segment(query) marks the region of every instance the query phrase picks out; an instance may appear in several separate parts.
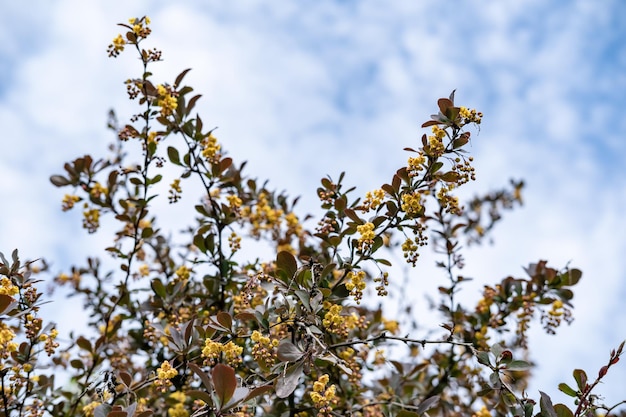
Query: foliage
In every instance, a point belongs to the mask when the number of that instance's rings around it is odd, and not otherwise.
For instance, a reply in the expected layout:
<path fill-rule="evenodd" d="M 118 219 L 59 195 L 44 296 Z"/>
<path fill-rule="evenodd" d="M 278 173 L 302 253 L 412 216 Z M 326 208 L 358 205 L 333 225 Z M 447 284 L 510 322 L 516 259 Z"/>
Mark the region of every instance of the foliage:
<path fill-rule="evenodd" d="M 2 357 L 0 408 L 5 416 L 32 415 L 112 417 L 162 415 L 173 417 L 202 416 L 476 416 L 501 415 L 584 416 L 613 411 L 592 391 L 622 354 L 623 342 L 591 383 L 583 370 L 574 370 L 575 389 L 564 383 L 558 388 L 575 399 L 573 407 L 553 403 L 545 393 L 535 402 L 524 393 L 531 365 L 527 360 L 527 329 L 537 315 L 546 331 L 553 333 L 562 322 L 571 320 L 572 289 L 582 277 L 576 268 L 555 269 L 542 260 L 528 265 L 525 277 L 509 277 L 485 289 L 477 306 L 464 306 L 456 296 L 469 279 L 463 276 L 462 242 L 481 242 L 505 211 L 521 203 L 522 182 L 462 204 L 454 191 L 475 179 L 472 157 L 465 151 L 471 135 L 467 128 L 481 123 L 482 113 L 455 105 L 454 94 L 437 102 L 439 112 L 421 126 L 432 133 L 423 135 L 417 149 L 409 148 L 408 164 L 397 171 L 389 182 L 357 199 L 344 184 L 344 176 L 323 178 L 317 192 L 325 213 L 313 231 L 294 212 L 295 201 L 242 172 L 245 164 L 236 165 L 193 109 L 200 97 L 183 84 L 187 69 L 170 84 L 155 84 L 149 68 L 162 57 L 160 51 L 139 46 L 150 35 L 149 18 L 131 19 L 108 49 L 112 57 L 134 47 L 144 66 L 141 76 L 126 81 L 128 95 L 141 109 L 121 126 L 111 114 L 110 126 L 118 136 L 110 157 L 99 159 L 86 155 L 66 164 L 64 174 L 51 176 L 52 184 L 73 190 L 63 198 L 63 211 L 82 205 L 82 224 L 89 233 L 101 232 L 101 222 L 108 221 L 116 231 L 108 251 L 114 269 L 106 271 L 105 262 L 97 257 L 56 276 L 54 281 L 82 300 L 90 325 L 63 348 L 56 340 L 58 332 L 38 317 L 41 300 L 34 277 L 48 268 L 20 262 L 15 251 L 11 263 L 2 256 L 0 298 L 0 350 Z M 391 255 L 400 250 L 409 265 L 416 266 L 420 250 L 429 243 L 440 255 L 441 283 L 437 308 L 442 325 L 419 335 L 416 317 L 387 317 L 381 307 L 374 307 L 377 297 L 401 297 L 390 292 Z M 159 224 L 155 203 L 167 193 L 170 204 L 182 204 L 184 191 L 202 189 L 192 222 L 165 229 Z M 255 250 L 261 243 L 275 254 L 269 259 L 256 259 Z M 126 161 L 134 146 L 142 153 L 138 164 Z M 164 178 L 174 172 L 175 176 L 166 188 Z M 57 382 L 65 374 L 71 383 Z"/>

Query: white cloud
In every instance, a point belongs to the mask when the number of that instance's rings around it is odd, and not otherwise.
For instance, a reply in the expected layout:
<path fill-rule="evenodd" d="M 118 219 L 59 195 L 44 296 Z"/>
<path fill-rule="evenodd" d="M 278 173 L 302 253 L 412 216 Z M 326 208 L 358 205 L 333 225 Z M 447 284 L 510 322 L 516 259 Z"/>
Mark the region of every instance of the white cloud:
<path fill-rule="evenodd" d="M 9 127 L 6 150 L 0 157 L 3 179 L 0 188 L 4 203 L 0 225 L 3 252 L 18 246 L 31 256 L 63 254 L 58 266 L 78 261 L 101 243 L 78 234 L 77 218 L 58 213 L 60 192 L 51 189 L 46 177 L 59 171 L 62 163 L 84 152 L 102 151 L 112 136 L 103 128 L 110 105 L 127 115 L 131 109 L 124 96 L 123 80 L 141 70 L 136 60 L 124 55 L 115 61 L 106 58 L 106 46 L 119 30 L 113 24 L 132 15 L 150 14 L 155 32 L 151 42 L 163 49 L 165 61 L 155 66 L 155 80 L 170 80 L 185 67 L 194 68 L 186 79 L 204 96 L 198 107 L 206 125 L 220 126 L 217 134 L 235 159 L 250 159 L 248 172 L 294 194 L 312 194 L 320 176 L 348 171 L 347 181 L 358 184 L 362 191 L 380 186 L 406 158 L 401 148 L 414 145 L 422 132 L 418 127 L 434 109 L 435 100 L 458 87 L 457 101 L 483 110 L 486 115 L 480 134 L 473 139 L 472 150 L 477 155 L 478 191 L 506 183 L 510 175 L 527 179 L 527 207 L 506 217 L 496 234 L 496 246 L 473 250 L 467 270 L 481 280 L 497 280 L 508 274 L 522 275 L 519 266 L 546 257 L 556 268 L 570 261 L 586 273 L 575 301 L 577 321 L 556 339 L 534 335 L 543 347 L 567 341 L 557 355 L 540 347 L 538 387 L 556 394 L 555 382 L 567 381 L 574 366 L 589 366 L 590 374 L 605 358 L 601 356 L 626 336 L 609 317 L 624 316 L 619 299 L 624 293 L 624 222 L 621 215 L 625 186 L 621 161 L 615 155 L 624 150 L 623 98 L 615 91 L 624 91 L 626 48 L 615 41 L 625 34 L 615 20 L 623 6 L 617 1 L 602 6 L 585 1 L 552 7 L 538 1 L 523 1 L 513 4 L 475 2 L 464 6 L 427 2 L 403 2 L 394 4 L 321 2 L 303 9 L 294 2 L 278 7 L 261 2 L 222 3 L 201 6 L 192 2 L 83 2 L 66 0 L 51 6 L 46 1 L 34 12 L 15 6 L 6 9 L 0 30 L 16 34 L 0 47 L 0 58 L 9 63 L 10 85 L 0 85 L 0 124 Z M 620 397 L 619 384 L 607 384 L 610 400 Z M 305 211 L 312 211 L 315 197 L 305 197 Z M 71 220 L 74 224 L 69 241 L 67 231 Z M 626 378 L 623 366 L 614 373 Z"/>

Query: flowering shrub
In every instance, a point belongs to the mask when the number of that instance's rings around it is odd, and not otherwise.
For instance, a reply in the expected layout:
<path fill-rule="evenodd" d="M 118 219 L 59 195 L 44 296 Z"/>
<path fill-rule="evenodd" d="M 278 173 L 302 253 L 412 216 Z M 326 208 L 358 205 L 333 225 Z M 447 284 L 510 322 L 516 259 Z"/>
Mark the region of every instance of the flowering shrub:
<path fill-rule="evenodd" d="M 486 288 L 476 306 L 463 305 L 456 296 L 465 283 L 461 242 L 481 242 L 500 219 L 502 211 L 521 204 L 522 182 L 463 204 L 454 193 L 475 179 L 472 157 L 466 152 L 471 127 L 481 123 L 482 113 L 455 104 L 454 94 L 437 102 L 439 112 L 421 126 L 428 129 L 391 181 L 357 198 L 344 185 L 344 176 L 323 178 L 317 191 L 324 214 L 313 230 L 294 212 L 294 201 L 243 173 L 243 168 L 226 155 L 224 145 L 193 111 L 200 96 L 183 83 L 187 69 L 171 83 L 155 83 L 149 68 L 163 57 L 160 51 L 141 46 L 151 32 L 148 17 L 130 19 L 108 48 L 111 58 L 134 48 L 144 66 L 141 76 L 126 81 L 129 99 L 137 102 L 138 111 L 127 124 L 110 123 L 118 138 L 111 157 L 96 159 L 87 155 L 65 164 L 65 174 L 51 176 L 52 184 L 72 190 L 61 199 L 64 212 L 82 206 L 82 223 L 88 233 L 98 233 L 105 218 L 115 225 L 114 240 L 107 250 L 116 268 L 106 272 L 100 259 L 90 257 L 85 264 L 57 274 L 54 281 L 82 300 L 90 318 L 89 328 L 62 349 L 56 341 L 57 329 L 46 325 L 38 315 L 41 297 L 33 277 L 49 268 L 21 263 L 15 251 L 11 263 L 2 257 L 0 289 L 0 409 L 5 416 L 31 415 L 116 417 L 157 415 L 174 417 L 227 416 L 472 416 L 511 415 L 583 416 L 611 413 L 615 406 L 605 405 L 593 390 L 622 354 L 623 342 L 592 382 L 583 370 L 574 370 L 575 387 L 562 383 L 559 388 L 574 399 L 571 405 L 554 404 L 543 392 L 537 402 L 524 394 L 530 367 L 527 357 L 527 330 L 536 317 L 550 334 L 571 318 L 572 289 L 582 277 L 575 268 L 554 269 L 543 260 L 529 265 L 523 278 L 508 277 Z M 398 297 L 388 287 L 395 278 L 388 256 L 399 249 L 408 264 L 415 267 L 426 244 L 441 254 L 440 329 L 417 333 L 416 318 L 387 316 L 375 297 Z M 166 188 L 169 204 L 179 204 L 191 192 L 201 189 L 191 224 L 160 225 L 154 202 Z M 261 260 L 245 249 L 254 240 L 265 243 L 276 255 Z M 141 161 L 128 164 L 126 149 L 141 150 Z M 176 177 L 164 182 L 166 164 L 177 169 Z M 59 371 L 71 379 L 65 385 L 54 378 Z M 182 228 L 185 242 L 179 244 L 172 236 Z"/>

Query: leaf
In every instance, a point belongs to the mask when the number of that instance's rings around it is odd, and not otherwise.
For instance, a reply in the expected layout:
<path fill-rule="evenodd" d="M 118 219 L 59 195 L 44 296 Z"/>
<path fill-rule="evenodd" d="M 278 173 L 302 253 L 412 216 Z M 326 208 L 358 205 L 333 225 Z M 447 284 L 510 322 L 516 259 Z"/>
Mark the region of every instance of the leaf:
<path fill-rule="evenodd" d="M 484 351 L 480 351 L 475 354 L 479 363 L 487 366 L 491 366 L 490 357 L 489 352 Z"/>
<path fill-rule="evenodd" d="M 220 311 L 219 313 L 218 311 L 216 318 L 219 324 L 223 326 L 225 328 L 229 330 L 232 328 L 232 318 L 230 314 L 226 312 L 222 311 Z"/>
<path fill-rule="evenodd" d="M 186 75 L 191 69 L 192 68 L 188 68 L 188 69 L 183 70 L 177 77 L 175 81 L 174 86 L 177 87 L 179 86 L 183 79 Z"/>
<path fill-rule="evenodd" d="M 541 396 L 540 402 L 541 414 L 542 417 L 558 417 L 556 412 L 552 404 L 551 398 L 548 395 L 541 391 L 539 391 Z"/>
<path fill-rule="evenodd" d="M 0 294 L 0 314 L 3 313 L 7 310 L 11 311 L 18 303 L 14 298 L 8 295 L 4 294 Z"/>
<path fill-rule="evenodd" d="M 276 380 L 275 385 L 275 389 L 276 395 L 280 398 L 286 398 L 297 388 L 300 378 L 303 373 L 304 366 L 302 360 L 294 365 L 287 369 L 284 375 L 281 374 Z"/>
<path fill-rule="evenodd" d="M 201 400 L 207 404 L 213 405 L 213 399 L 209 393 L 205 391 L 197 390 L 189 390 L 184 393 L 194 399 L 198 399 Z"/>
<path fill-rule="evenodd" d="M 564 383 L 560 383 L 558 386 L 559 390 L 566 394 L 567 395 L 573 397 L 577 397 L 577 392 L 572 388 L 568 385 Z"/>
<path fill-rule="evenodd" d="M 297 270 L 297 263 L 295 258 L 290 252 L 282 251 L 277 254 L 276 265 L 277 263 L 277 268 L 282 270 L 286 272 L 289 277 L 293 277 Z"/>
<path fill-rule="evenodd" d="M 289 341 L 285 340 L 282 340 L 278 347 L 277 352 L 278 358 L 283 362 L 295 362 L 302 358 L 304 354 L 299 348 Z"/>
<path fill-rule="evenodd" d="M 272 386 L 270 385 L 262 385 L 264 386 L 260 386 L 253 389 L 249 392 L 244 400 L 245 401 L 247 401 L 272 390 Z"/>
<path fill-rule="evenodd" d="M 554 409 L 558 417 L 574 417 L 574 413 L 566 406 L 563 404 L 556 404 L 555 406 L 554 404 Z"/>
<path fill-rule="evenodd" d="M 513 360 L 513 361 L 508 364 L 507 363 L 506 369 L 512 371 L 523 371 L 528 369 L 531 368 L 531 364 L 525 361 L 521 360 Z"/>
<path fill-rule="evenodd" d="M 232 398 L 236 388 L 237 388 L 237 382 L 235 374 L 235 370 L 231 367 L 223 364 L 217 364 L 213 369 L 211 374 L 215 391 L 218 397 L 219 402 L 218 406 L 220 409 Z"/>
<path fill-rule="evenodd" d="M 200 368 L 195 364 L 190 362 L 189 364 L 188 362 L 188 367 L 201 378 L 203 384 L 207 390 L 211 390 L 212 386 L 211 381 L 208 375 Z"/>
<path fill-rule="evenodd" d="M 578 389 L 582 392 L 585 388 L 587 383 L 587 376 L 584 370 L 579 369 L 575 369 L 573 372 L 574 379 L 576 380 L 577 385 Z"/>
<path fill-rule="evenodd" d="M 179 152 L 178 151 L 175 147 L 169 146 L 167 149 L 167 153 L 170 160 L 173 164 L 177 165 L 181 165 L 180 160 Z"/>
<path fill-rule="evenodd" d="M 396 415 L 396 417 L 418 417 L 421 415 L 415 412 L 404 410 L 400 410 Z"/>
<path fill-rule="evenodd" d="M 438 404 L 440 397 L 438 394 L 427 399 L 420 403 L 416 411 L 418 415 L 420 415 L 424 413 Z"/>
<path fill-rule="evenodd" d="M 58 175 L 52 175 L 50 178 L 51 183 L 56 186 L 59 187 L 65 186 L 71 184 L 71 182 L 66 178 L 62 176 Z"/>
<path fill-rule="evenodd" d="M 151 281 L 151 287 L 155 293 L 157 295 L 162 298 L 166 298 L 166 291 L 165 287 L 161 281 L 160 279 L 156 278 Z"/>

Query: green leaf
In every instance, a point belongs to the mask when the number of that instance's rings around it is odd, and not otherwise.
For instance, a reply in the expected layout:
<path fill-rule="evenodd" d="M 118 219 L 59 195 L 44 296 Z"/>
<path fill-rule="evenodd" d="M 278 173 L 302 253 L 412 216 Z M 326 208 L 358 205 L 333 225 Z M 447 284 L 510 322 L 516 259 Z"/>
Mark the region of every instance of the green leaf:
<path fill-rule="evenodd" d="M 197 390 L 188 390 L 184 393 L 189 396 L 193 399 L 197 399 L 201 400 L 207 404 L 213 404 L 213 399 L 209 393 L 205 391 Z"/>
<path fill-rule="evenodd" d="M 574 379 L 576 380 L 577 385 L 578 389 L 582 392 L 585 388 L 587 383 L 587 376 L 584 370 L 579 369 L 575 369 L 573 372 Z"/>
<path fill-rule="evenodd" d="M 574 413 L 566 406 L 563 404 L 557 404 L 555 405 L 554 406 L 554 410 L 555 410 L 558 417 L 574 417 Z"/>
<path fill-rule="evenodd" d="M 276 264 L 278 269 L 280 269 L 287 273 L 287 276 L 291 278 L 296 273 L 297 269 L 297 263 L 295 258 L 290 252 L 282 251 L 277 254 Z"/>
<path fill-rule="evenodd" d="M 421 415 L 415 412 L 404 410 L 400 410 L 396 415 L 396 417 L 418 417 Z"/>
<path fill-rule="evenodd" d="M 166 298 L 166 291 L 165 287 L 160 279 L 156 278 L 151 281 L 151 287 L 155 293 L 157 295 L 162 298 Z"/>
<path fill-rule="evenodd" d="M 490 361 L 490 356 L 489 352 L 484 351 L 480 351 L 475 354 L 479 363 L 488 366 L 492 366 L 492 365 Z"/>
<path fill-rule="evenodd" d="M 523 371 L 528 369 L 531 368 L 531 364 L 525 361 L 521 360 L 513 360 L 513 361 L 509 363 L 506 367 L 507 370 L 514 371 Z"/>
<path fill-rule="evenodd" d="M 222 364 L 217 364 L 213 369 L 211 375 L 215 391 L 218 397 L 219 402 L 218 407 L 221 409 L 232 397 L 237 387 L 237 382 L 234 369 L 232 367 Z"/>
<path fill-rule="evenodd" d="M 560 383 L 558 386 L 559 390 L 566 394 L 567 395 L 573 397 L 577 397 L 577 392 L 572 388 L 568 385 L 564 383 Z"/>
<path fill-rule="evenodd" d="M 417 410 L 416 410 L 418 415 L 421 415 L 438 404 L 440 397 L 439 395 L 435 395 L 425 400 L 420 403 Z"/>
<path fill-rule="evenodd" d="M 167 153 L 170 160 L 173 164 L 177 165 L 181 165 L 180 160 L 179 152 L 178 151 L 175 147 L 169 146 L 167 149 Z"/>

